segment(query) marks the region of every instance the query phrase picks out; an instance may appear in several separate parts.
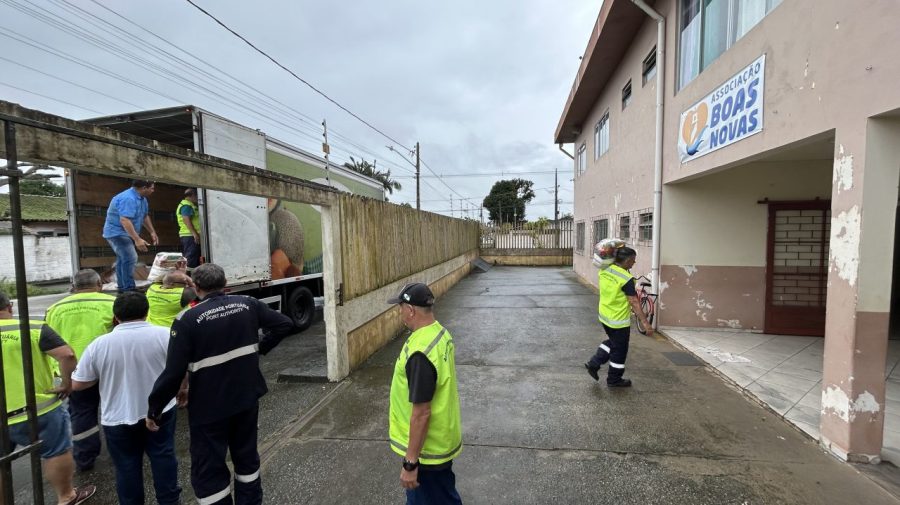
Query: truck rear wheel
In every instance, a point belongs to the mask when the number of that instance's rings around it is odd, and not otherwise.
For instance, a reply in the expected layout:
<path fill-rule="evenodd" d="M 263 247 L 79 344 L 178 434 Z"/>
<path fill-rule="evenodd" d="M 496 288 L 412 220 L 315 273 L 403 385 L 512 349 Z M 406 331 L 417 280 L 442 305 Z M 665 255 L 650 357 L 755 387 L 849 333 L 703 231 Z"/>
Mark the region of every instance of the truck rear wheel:
<path fill-rule="evenodd" d="M 287 301 L 285 314 L 293 320 L 298 331 L 304 331 L 312 324 L 315 312 L 315 301 L 312 293 L 307 287 L 299 286 L 294 289 L 289 295 Z"/>

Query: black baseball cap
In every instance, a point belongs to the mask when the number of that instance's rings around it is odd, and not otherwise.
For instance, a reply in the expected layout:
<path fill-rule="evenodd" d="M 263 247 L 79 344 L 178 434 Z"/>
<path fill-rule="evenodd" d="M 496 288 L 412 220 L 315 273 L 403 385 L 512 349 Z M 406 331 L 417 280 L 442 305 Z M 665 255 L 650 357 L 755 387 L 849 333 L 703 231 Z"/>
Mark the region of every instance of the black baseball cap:
<path fill-rule="evenodd" d="M 414 283 L 405 285 L 397 296 L 392 298 L 387 301 L 388 304 L 399 304 L 404 303 L 410 305 L 424 307 L 431 307 L 434 303 L 434 295 L 427 285 L 422 283 Z"/>

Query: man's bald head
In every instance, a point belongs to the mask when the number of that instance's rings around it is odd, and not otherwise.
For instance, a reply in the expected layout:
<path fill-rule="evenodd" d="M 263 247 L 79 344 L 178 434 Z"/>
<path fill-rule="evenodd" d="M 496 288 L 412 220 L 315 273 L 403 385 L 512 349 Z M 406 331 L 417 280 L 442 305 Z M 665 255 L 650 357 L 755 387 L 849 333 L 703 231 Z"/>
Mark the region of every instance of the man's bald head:
<path fill-rule="evenodd" d="M 168 273 L 164 276 L 163 281 L 163 287 L 168 288 L 176 286 L 190 286 L 190 279 L 185 272 L 179 271 L 176 270 Z"/>

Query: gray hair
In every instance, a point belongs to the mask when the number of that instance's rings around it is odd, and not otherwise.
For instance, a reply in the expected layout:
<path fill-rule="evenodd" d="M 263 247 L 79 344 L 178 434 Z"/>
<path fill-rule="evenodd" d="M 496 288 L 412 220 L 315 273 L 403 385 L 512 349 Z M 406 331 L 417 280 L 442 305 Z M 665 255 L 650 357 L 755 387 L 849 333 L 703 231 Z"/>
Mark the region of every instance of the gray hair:
<path fill-rule="evenodd" d="M 101 283 L 101 277 L 94 269 L 82 269 L 76 273 L 73 279 L 73 287 L 77 290 L 91 288 L 95 287 Z"/>
<path fill-rule="evenodd" d="M 4 291 L 0 290 L 0 310 L 4 310 L 8 308 L 11 304 L 11 300 L 9 296 Z"/>
<path fill-rule="evenodd" d="M 211 263 L 205 263 L 195 268 L 192 273 L 192 278 L 198 289 L 207 292 L 211 292 L 221 290 L 226 286 L 227 282 L 224 270 L 218 265 Z"/>

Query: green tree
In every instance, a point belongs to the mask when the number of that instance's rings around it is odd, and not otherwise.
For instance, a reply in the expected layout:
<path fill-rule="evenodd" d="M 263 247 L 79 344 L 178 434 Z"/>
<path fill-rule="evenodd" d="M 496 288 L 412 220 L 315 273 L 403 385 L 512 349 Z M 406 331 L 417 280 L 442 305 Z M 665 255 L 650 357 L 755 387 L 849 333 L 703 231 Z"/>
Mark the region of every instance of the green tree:
<path fill-rule="evenodd" d="M 54 183 L 50 180 L 60 176 L 52 173 L 48 174 L 40 172 L 45 171 L 52 171 L 53 167 L 41 164 L 21 163 L 16 167 L 21 170 L 22 174 L 20 181 L 20 193 L 25 194 L 51 196 L 61 197 L 66 195 L 65 187 Z M 0 187 L 8 185 L 10 180 L 7 176 L 0 178 Z"/>
<path fill-rule="evenodd" d="M 56 184 L 46 179 L 25 179 L 20 182 L 20 193 L 23 194 L 63 197 L 67 194 L 64 186 Z"/>
<path fill-rule="evenodd" d="M 533 189 L 533 182 L 521 179 L 501 180 L 494 184 L 489 194 L 483 201 L 483 206 L 488 210 L 490 219 L 496 223 L 516 223 L 525 221 L 525 207 L 535 196 Z"/>
<path fill-rule="evenodd" d="M 395 180 L 391 179 L 391 170 L 381 171 L 376 169 L 375 165 L 371 164 L 367 161 L 362 159 L 358 161 L 351 156 L 350 162 L 344 163 L 344 167 L 366 176 L 374 179 L 380 182 L 388 194 L 393 194 L 393 190 L 402 190 L 401 184 Z"/>

